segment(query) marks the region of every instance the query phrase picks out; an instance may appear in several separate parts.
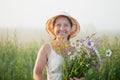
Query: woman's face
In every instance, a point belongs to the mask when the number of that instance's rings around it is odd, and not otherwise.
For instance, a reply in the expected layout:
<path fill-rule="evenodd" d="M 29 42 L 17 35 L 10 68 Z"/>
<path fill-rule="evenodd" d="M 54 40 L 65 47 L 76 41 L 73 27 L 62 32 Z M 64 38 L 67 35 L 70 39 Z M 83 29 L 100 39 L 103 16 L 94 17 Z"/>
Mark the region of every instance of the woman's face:
<path fill-rule="evenodd" d="M 54 27 L 54 32 L 57 38 L 68 38 L 68 36 L 69 36 L 72 29 L 72 25 L 71 27 L 69 20 L 65 17 L 58 17 L 55 22 Z"/>

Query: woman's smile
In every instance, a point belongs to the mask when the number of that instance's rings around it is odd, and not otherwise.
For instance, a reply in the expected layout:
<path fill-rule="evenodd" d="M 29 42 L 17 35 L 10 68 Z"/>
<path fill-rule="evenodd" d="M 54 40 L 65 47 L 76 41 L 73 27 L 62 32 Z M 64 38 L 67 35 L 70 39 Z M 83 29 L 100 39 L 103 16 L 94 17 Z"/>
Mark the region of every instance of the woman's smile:
<path fill-rule="evenodd" d="M 64 35 L 68 32 L 64 30 L 65 31 L 61 30 L 63 31 L 59 30 L 58 32 L 60 35 Z"/>

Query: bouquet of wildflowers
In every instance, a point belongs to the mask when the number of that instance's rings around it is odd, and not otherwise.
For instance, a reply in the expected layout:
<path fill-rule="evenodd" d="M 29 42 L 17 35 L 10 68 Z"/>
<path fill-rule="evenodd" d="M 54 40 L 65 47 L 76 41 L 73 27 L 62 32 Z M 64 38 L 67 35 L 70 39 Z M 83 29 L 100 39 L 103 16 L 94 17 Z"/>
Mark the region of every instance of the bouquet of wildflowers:
<path fill-rule="evenodd" d="M 92 36 L 88 36 L 84 39 L 74 41 L 76 42 L 71 44 L 76 48 L 76 52 L 72 53 L 70 52 L 66 55 L 69 55 L 63 59 L 62 70 L 63 73 L 62 80 L 69 80 L 71 78 L 76 77 L 78 78 L 85 77 L 85 76 L 89 69 L 99 67 L 100 65 L 101 60 L 98 52 L 97 49 L 96 50 L 98 44 L 97 43 L 94 39 L 93 41 L 92 38 L 95 34 L 90 35 Z"/>

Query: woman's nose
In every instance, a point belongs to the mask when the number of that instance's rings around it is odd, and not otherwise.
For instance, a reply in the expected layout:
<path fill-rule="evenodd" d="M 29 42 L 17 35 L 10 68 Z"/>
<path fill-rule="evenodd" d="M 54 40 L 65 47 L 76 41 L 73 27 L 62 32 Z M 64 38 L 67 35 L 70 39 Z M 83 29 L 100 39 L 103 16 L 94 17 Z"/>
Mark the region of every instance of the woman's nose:
<path fill-rule="evenodd" d="M 60 28 L 62 30 L 64 30 L 65 28 L 62 24 Z"/>

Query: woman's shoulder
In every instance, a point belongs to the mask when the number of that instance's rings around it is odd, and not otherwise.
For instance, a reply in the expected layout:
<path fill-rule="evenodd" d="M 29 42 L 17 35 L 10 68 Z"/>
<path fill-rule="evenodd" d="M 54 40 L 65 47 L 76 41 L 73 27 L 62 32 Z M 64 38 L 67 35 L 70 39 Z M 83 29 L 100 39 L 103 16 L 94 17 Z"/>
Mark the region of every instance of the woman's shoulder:
<path fill-rule="evenodd" d="M 45 43 L 40 47 L 46 50 L 50 50 L 50 42 L 47 42 Z"/>
<path fill-rule="evenodd" d="M 43 44 L 40 49 L 39 52 L 41 54 L 44 56 L 47 56 L 48 57 L 51 51 L 50 43 L 48 42 L 47 42 Z"/>
<path fill-rule="evenodd" d="M 43 46 L 40 47 L 40 51 L 41 50 L 45 52 L 49 52 L 51 47 L 50 48 L 50 44 L 51 43 L 47 42 L 41 45 Z"/>

